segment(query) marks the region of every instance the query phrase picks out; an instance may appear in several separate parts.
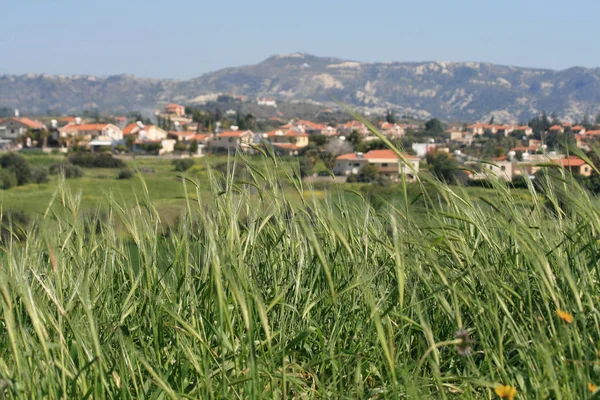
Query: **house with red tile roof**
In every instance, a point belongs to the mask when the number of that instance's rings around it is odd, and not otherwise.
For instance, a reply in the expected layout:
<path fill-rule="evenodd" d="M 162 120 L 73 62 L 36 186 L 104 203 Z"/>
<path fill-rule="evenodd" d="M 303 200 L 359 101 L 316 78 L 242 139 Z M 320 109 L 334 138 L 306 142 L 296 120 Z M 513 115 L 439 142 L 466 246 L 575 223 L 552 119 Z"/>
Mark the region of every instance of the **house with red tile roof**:
<path fill-rule="evenodd" d="M 389 177 L 396 181 L 400 175 L 404 173 L 408 180 L 415 180 L 415 175 L 419 170 L 419 164 L 420 158 L 412 155 L 402 154 L 406 163 L 395 153 L 391 150 L 385 150 L 372 150 L 366 153 L 355 152 L 337 156 L 334 168 L 334 174 L 344 176 L 348 176 L 354 174 L 358 174 L 365 165 L 372 165 L 376 166 L 379 173 Z"/>
<path fill-rule="evenodd" d="M 398 124 L 394 124 L 387 122 L 379 122 L 379 127 L 382 134 L 386 136 L 394 138 L 401 137 L 405 135 L 405 129 L 403 125 Z"/>
<path fill-rule="evenodd" d="M 58 129 L 58 130 L 62 137 L 71 137 L 75 136 L 88 137 L 92 139 L 100 136 L 110 138 L 117 141 L 123 139 L 123 131 L 113 124 L 103 123 L 88 123 L 84 124 L 68 124 Z"/>
<path fill-rule="evenodd" d="M 353 120 L 346 123 L 338 125 L 338 131 L 342 134 L 346 135 L 350 135 L 354 131 L 358 132 L 362 136 L 368 136 L 370 132 L 364 124 L 357 120 Z"/>
<path fill-rule="evenodd" d="M 118 127 L 112 124 L 104 123 L 88 123 L 84 124 L 70 123 L 57 129 L 60 137 L 69 139 L 70 142 L 86 143 L 92 150 L 107 147 L 111 148 L 122 142 L 123 136 L 123 131 Z"/>
<path fill-rule="evenodd" d="M 178 142 L 189 142 L 193 140 L 196 135 L 196 132 L 190 131 L 168 131 L 167 136 L 172 139 L 176 140 Z"/>
<path fill-rule="evenodd" d="M 521 132 L 522 133 L 527 136 L 530 136 L 534 133 L 532 128 L 527 125 L 521 125 L 515 127 L 515 131 Z"/>
<path fill-rule="evenodd" d="M 579 157 L 573 156 L 559 160 L 560 165 L 574 175 L 578 175 L 587 177 L 591 176 L 592 172 L 592 167 Z"/>
<path fill-rule="evenodd" d="M 9 117 L 11 118 L 0 119 L 0 139 L 11 140 L 16 139 L 26 134 L 29 130 L 35 131 L 39 131 L 46 130 L 46 128 L 41 122 L 33 120 L 23 117 Z"/>
<path fill-rule="evenodd" d="M 571 127 L 571 131 L 575 134 L 584 135 L 586 132 L 586 128 L 580 125 L 576 125 Z"/>
<path fill-rule="evenodd" d="M 307 146 L 309 142 L 309 134 L 303 132 L 295 129 L 282 130 L 276 129 L 265 134 L 268 139 L 273 145 L 280 144 L 293 144 L 296 150 Z"/>
<path fill-rule="evenodd" d="M 185 114 L 185 106 L 177 104 L 169 104 L 164 107 L 164 110 L 165 114 L 170 115 L 174 115 L 180 117 L 184 116 Z"/>
<path fill-rule="evenodd" d="M 563 133 L 565 132 L 565 128 L 563 126 L 559 125 L 554 125 L 549 128 L 549 132 L 559 133 Z"/>
<path fill-rule="evenodd" d="M 254 133 L 250 130 L 240 130 L 236 128 L 223 131 L 215 135 L 210 142 L 210 146 L 213 151 L 220 152 L 250 151 L 250 144 L 254 142 Z"/>
<path fill-rule="evenodd" d="M 161 155 L 171 153 L 174 151 L 176 140 L 169 137 L 168 133 L 161 128 L 155 125 L 146 125 L 139 122 L 128 124 L 123 131 L 124 137 L 128 140 L 128 138 L 133 137 L 133 152 L 144 152 L 148 145 L 155 143 L 162 145 L 157 154 Z"/>
<path fill-rule="evenodd" d="M 123 135 L 126 137 L 130 135 L 136 135 L 139 139 L 156 140 L 166 140 L 168 137 L 168 133 L 161 128 L 155 125 L 146 125 L 139 123 L 131 123 L 126 126 L 123 130 Z"/>

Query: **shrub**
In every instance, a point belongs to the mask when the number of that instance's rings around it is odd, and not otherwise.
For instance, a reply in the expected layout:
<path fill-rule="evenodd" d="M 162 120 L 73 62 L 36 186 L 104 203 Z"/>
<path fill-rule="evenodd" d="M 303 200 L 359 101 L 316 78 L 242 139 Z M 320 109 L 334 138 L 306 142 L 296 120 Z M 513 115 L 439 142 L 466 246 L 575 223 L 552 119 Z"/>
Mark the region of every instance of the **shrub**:
<path fill-rule="evenodd" d="M 162 148 L 162 144 L 160 143 L 155 143 L 151 142 L 149 143 L 144 143 L 140 145 L 140 148 L 146 153 L 158 155 L 160 151 Z"/>
<path fill-rule="evenodd" d="M 118 153 L 124 153 L 128 151 L 128 148 L 124 145 L 117 145 L 114 147 L 114 151 Z"/>
<path fill-rule="evenodd" d="M 106 153 L 78 153 L 80 152 L 74 154 L 69 157 L 69 161 L 73 164 L 79 166 L 87 168 L 123 168 L 126 166 L 123 161 L 114 157 L 110 154 Z"/>
<path fill-rule="evenodd" d="M 49 173 L 55 175 L 63 175 L 67 179 L 76 178 L 81 178 L 84 174 L 83 170 L 79 167 L 69 163 L 54 163 L 50 168 Z"/>
<path fill-rule="evenodd" d="M 13 171 L 16 177 L 17 181 L 17 185 L 23 185 L 28 183 L 31 179 L 32 172 L 29 164 L 27 160 L 22 156 L 18 154 L 14 153 L 9 153 L 0 157 L 0 166 L 5 169 Z"/>
<path fill-rule="evenodd" d="M 174 151 L 179 152 L 185 152 L 188 150 L 188 146 L 184 143 L 180 142 L 177 142 L 174 146 Z"/>
<path fill-rule="evenodd" d="M 183 172 L 184 172 L 191 168 L 194 164 L 194 160 L 189 158 L 187 159 L 176 159 L 172 161 L 172 165 L 174 166 L 176 171 Z"/>
<path fill-rule="evenodd" d="M 5 189 L 3 190 L 9 189 L 12 187 L 17 186 L 17 178 L 14 172 L 14 171 L 7 169 L 1 169 L 0 172 L 0 189 Z"/>
<path fill-rule="evenodd" d="M 134 176 L 134 172 L 132 170 L 128 169 L 121 169 L 117 177 L 117 179 L 121 180 L 126 179 L 130 179 Z"/>
<path fill-rule="evenodd" d="M 32 181 L 38 184 L 45 183 L 49 182 L 49 173 L 48 168 L 42 167 L 40 168 L 34 169 L 32 172 Z"/>

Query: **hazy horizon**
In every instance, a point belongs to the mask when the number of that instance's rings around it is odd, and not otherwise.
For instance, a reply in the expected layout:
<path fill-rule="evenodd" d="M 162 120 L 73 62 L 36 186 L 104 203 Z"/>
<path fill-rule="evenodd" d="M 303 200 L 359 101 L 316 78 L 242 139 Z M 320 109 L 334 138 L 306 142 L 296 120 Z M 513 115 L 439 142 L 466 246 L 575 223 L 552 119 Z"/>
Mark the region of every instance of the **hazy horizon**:
<path fill-rule="evenodd" d="M 593 68 L 600 66 L 600 55 L 596 50 L 595 17 L 600 11 L 600 3 L 589 0 L 573 0 L 567 7 L 559 0 L 522 2 L 509 0 L 500 6 L 469 0 L 450 3 L 437 0 L 407 4 L 392 4 L 379 0 L 368 3 L 334 4 L 308 0 L 300 4 L 287 4 L 270 0 L 251 3 L 233 0 L 225 4 L 202 4 L 188 0 L 183 0 L 174 7 L 164 7 L 137 0 L 122 2 L 107 0 L 98 4 L 67 0 L 54 5 L 38 0 L 24 0 L 3 5 L 3 23 L 0 27 L 0 50 L 5 56 L 0 66 L 0 74 L 20 75 L 28 73 L 71 76 L 76 75 L 106 76 L 124 74 L 153 78 L 187 79 L 224 68 L 258 63 L 273 54 L 296 52 L 367 62 L 384 62 L 467 61 L 557 70 L 578 66 Z"/>
<path fill-rule="evenodd" d="M 343 61 L 351 61 L 363 63 L 379 64 L 392 63 L 413 63 L 418 64 L 435 62 L 446 63 L 469 63 L 490 64 L 509 67 L 559 71 L 567 70 L 571 68 L 580 68 L 591 69 L 600 68 L 597 66 L 588 67 L 580 65 L 572 65 L 560 69 L 531 66 L 515 65 L 492 62 L 477 60 L 443 60 L 439 59 L 435 60 L 381 60 L 365 61 L 354 58 L 345 58 L 327 55 L 319 55 L 307 52 L 283 52 L 285 53 L 271 54 L 266 56 L 260 60 L 255 62 L 237 65 L 225 66 L 221 68 L 204 72 L 197 75 L 183 78 L 161 77 L 143 76 L 127 72 L 116 73 L 100 75 L 85 73 L 64 74 L 60 73 L 34 72 L 29 71 L 16 74 L 15 73 L 5 72 L 0 68 L 0 75 L 19 76 L 30 75 L 39 75 L 62 76 L 66 77 L 83 76 L 105 77 L 125 75 L 148 79 L 165 79 L 178 81 L 182 81 L 199 77 L 203 75 L 218 71 L 224 69 L 240 67 L 258 64 L 272 57 L 280 55 L 295 54 L 301 53 L 305 55 L 323 58 L 334 58 Z"/>

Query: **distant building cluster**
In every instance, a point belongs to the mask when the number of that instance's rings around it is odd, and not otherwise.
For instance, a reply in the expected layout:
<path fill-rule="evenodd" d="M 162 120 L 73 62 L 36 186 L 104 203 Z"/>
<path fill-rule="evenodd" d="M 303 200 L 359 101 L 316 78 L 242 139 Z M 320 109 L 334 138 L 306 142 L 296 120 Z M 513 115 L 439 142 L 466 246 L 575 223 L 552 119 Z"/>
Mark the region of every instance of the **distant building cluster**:
<path fill-rule="evenodd" d="M 239 111 L 232 109 L 225 110 L 226 127 L 221 127 L 221 120 L 215 121 L 215 126 L 202 122 L 195 114 L 189 116 L 184 105 L 172 103 L 153 113 L 158 123 L 150 123 L 122 116 L 110 116 L 99 122 L 97 117 L 92 121 L 76 116 L 68 116 L 44 122 L 20 116 L 18 111 L 11 117 L 0 119 L 0 150 L 15 150 L 28 147 L 37 147 L 49 151 L 67 152 L 72 149 L 86 149 L 93 152 L 106 151 L 139 154 L 165 155 L 185 151 L 196 157 L 209 153 L 254 152 L 261 147 L 268 147 L 281 156 L 301 156 L 312 141 L 323 143 L 333 141 L 346 151 L 336 153 L 331 166 L 334 174 L 343 177 L 356 175 L 368 165 L 378 173 L 393 180 L 403 177 L 409 180 L 415 179 L 424 159 L 431 153 L 445 152 L 463 166 L 470 180 L 487 179 L 491 174 L 507 181 L 519 176 L 531 177 L 538 171 L 542 162 L 551 162 L 581 176 L 590 176 L 592 168 L 580 158 L 566 155 L 547 148 L 538 132 L 536 137 L 532 126 L 523 124 L 496 124 L 479 122 L 445 127 L 438 121 L 437 139 L 428 139 L 423 124 L 390 122 L 396 119 L 386 117 L 387 121 L 376 121 L 315 122 L 305 119 L 283 120 L 284 114 L 279 110 L 273 110 L 270 117 L 264 118 L 272 128 L 261 131 L 240 128 L 230 122 L 235 118 L 239 120 Z M 600 138 L 600 129 L 589 129 L 590 124 L 548 124 L 541 136 L 571 134 L 575 145 L 584 151 L 590 150 L 592 142 Z M 482 138 L 510 138 L 515 142 L 522 143 L 501 156 L 483 160 L 467 153 L 481 145 Z M 401 153 L 370 146 L 369 142 L 381 139 L 374 131 L 393 141 L 404 141 L 409 134 L 408 153 Z M 267 98 L 256 98 L 256 104 L 266 107 L 277 107 L 276 100 Z M 347 152 L 358 143 L 362 143 L 367 150 Z M 325 120 L 334 112 L 330 109 L 320 110 Z M 247 100 L 244 96 L 228 96 L 237 101 Z"/>

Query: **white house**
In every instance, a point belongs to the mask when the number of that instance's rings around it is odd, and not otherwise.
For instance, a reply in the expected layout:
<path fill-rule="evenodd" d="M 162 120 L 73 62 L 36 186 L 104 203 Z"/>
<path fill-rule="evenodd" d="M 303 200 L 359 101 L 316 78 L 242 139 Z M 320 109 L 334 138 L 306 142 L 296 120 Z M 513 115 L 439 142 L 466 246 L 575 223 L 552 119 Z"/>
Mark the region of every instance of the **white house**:
<path fill-rule="evenodd" d="M 277 107 L 277 103 L 276 100 L 269 98 L 257 98 L 257 100 L 256 100 L 258 105 L 272 107 Z"/>

